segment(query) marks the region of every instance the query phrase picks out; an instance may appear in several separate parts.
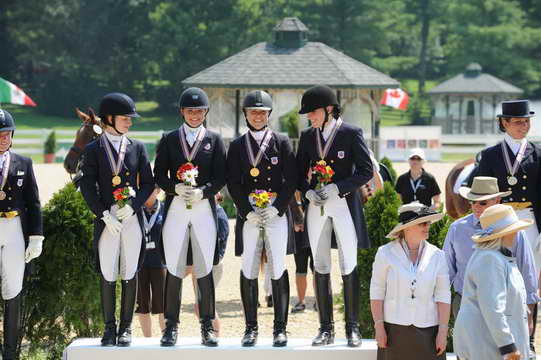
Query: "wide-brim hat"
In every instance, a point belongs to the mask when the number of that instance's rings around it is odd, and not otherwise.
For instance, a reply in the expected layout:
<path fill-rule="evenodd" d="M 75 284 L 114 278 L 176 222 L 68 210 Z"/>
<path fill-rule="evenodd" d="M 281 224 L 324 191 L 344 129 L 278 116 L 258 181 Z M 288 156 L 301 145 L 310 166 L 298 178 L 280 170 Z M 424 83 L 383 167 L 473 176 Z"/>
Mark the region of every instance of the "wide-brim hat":
<path fill-rule="evenodd" d="M 536 112 L 530 111 L 529 104 L 529 100 L 515 100 L 513 101 L 506 101 L 502 102 L 502 114 L 497 115 L 498 118 L 514 118 L 512 117 L 521 118 L 526 118 L 533 117 Z"/>
<path fill-rule="evenodd" d="M 388 238 L 397 238 L 399 233 L 403 230 L 407 228 L 421 223 L 430 222 L 431 224 L 438 221 L 442 219 L 444 215 L 432 210 L 428 207 L 418 202 L 413 202 L 405 205 L 402 205 L 399 209 L 399 223 L 385 236 Z"/>
<path fill-rule="evenodd" d="M 459 187 L 459 193 L 462 197 L 472 201 L 480 201 L 493 199 L 499 197 L 505 197 L 511 195 L 512 191 L 499 192 L 499 189 L 497 179 L 493 177 L 474 177 L 471 188 L 467 187 Z"/>
<path fill-rule="evenodd" d="M 479 219 L 483 230 L 480 232 L 472 236 L 472 240 L 477 243 L 484 242 L 500 238 L 506 235 L 512 234 L 524 229 L 534 224 L 534 221 L 529 219 L 520 220 L 511 206 L 502 204 L 496 204 L 486 209 Z"/>

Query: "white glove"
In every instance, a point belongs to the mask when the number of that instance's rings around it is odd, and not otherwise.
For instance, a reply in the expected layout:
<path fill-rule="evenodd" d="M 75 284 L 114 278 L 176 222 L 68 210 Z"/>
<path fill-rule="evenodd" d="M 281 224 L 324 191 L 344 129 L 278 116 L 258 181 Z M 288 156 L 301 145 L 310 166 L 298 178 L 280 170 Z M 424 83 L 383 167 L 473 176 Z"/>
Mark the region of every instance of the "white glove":
<path fill-rule="evenodd" d="M 116 218 L 117 216 L 118 220 L 122 221 L 129 218 L 130 217 L 134 214 L 134 211 L 132 207 L 128 204 L 127 204 L 122 207 L 123 208 L 118 209 L 116 213 Z"/>
<path fill-rule="evenodd" d="M 325 204 L 326 200 L 326 199 L 321 198 L 316 191 L 312 190 L 308 190 L 306 193 L 305 197 L 309 200 L 312 205 L 318 206 L 322 206 Z"/>
<path fill-rule="evenodd" d="M 328 184 L 321 189 L 316 191 L 316 192 L 321 198 L 326 200 L 332 198 L 337 198 L 339 194 L 339 192 L 338 188 L 336 184 Z"/>
<path fill-rule="evenodd" d="M 107 229 L 114 235 L 115 235 L 119 234 L 122 228 L 122 224 L 112 215 L 110 213 L 108 210 L 104 210 L 102 220 L 105 224 Z"/>
<path fill-rule="evenodd" d="M 38 235 L 30 235 L 29 238 L 29 244 L 26 250 L 25 255 L 25 262 L 28 263 L 33 259 L 39 257 L 42 252 L 42 245 L 44 238 L 44 236 Z"/>
<path fill-rule="evenodd" d="M 184 183 L 180 183 L 175 185 L 175 191 L 177 195 L 182 196 L 188 191 L 192 189 L 192 187 L 188 185 L 182 184 Z"/>
<path fill-rule="evenodd" d="M 260 214 L 255 211 L 251 211 L 251 212 L 247 214 L 246 218 L 248 222 L 255 224 L 259 224 L 263 222 L 263 219 Z"/>
<path fill-rule="evenodd" d="M 185 193 L 181 195 L 182 199 L 188 203 L 192 204 L 197 202 L 203 199 L 203 192 L 201 189 L 195 188 L 190 188 L 189 190 L 184 192 Z"/>
<path fill-rule="evenodd" d="M 279 212 L 278 209 L 273 206 L 271 206 L 261 210 L 259 213 L 265 222 L 268 222 L 277 217 Z"/>

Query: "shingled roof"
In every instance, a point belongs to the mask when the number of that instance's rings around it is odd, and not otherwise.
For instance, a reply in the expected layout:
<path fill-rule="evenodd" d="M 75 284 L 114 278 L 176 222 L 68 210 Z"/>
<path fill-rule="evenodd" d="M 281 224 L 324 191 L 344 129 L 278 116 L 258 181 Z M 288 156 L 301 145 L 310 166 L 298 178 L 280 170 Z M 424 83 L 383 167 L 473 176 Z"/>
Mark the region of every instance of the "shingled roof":
<path fill-rule="evenodd" d="M 482 67 L 476 63 L 470 63 L 465 72 L 443 82 L 442 82 L 427 92 L 434 95 L 439 94 L 519 94 L 523 92 L 523 90 L 498 78 L 486 73 L 482 73 Z"/>
<path fill-rule="evenodd" d="M 301 42 L 298 48 L 287 48 L 278 46 L 278 42 L 264 42 L 258 43 L 182 81 L 185 86 L 213 87 L 258 88 L 304 88 L 315 84 L 322 83 L 338 88 L 394 88 L 399 86 L 399 82 L 384 74 L 320 42 Z M 296 18 L 285 18 L 274 30 L 276 36 L 278 32 L 288 32 L 297 31 L 302 38 L 308 30 L 305 25 Z"/>

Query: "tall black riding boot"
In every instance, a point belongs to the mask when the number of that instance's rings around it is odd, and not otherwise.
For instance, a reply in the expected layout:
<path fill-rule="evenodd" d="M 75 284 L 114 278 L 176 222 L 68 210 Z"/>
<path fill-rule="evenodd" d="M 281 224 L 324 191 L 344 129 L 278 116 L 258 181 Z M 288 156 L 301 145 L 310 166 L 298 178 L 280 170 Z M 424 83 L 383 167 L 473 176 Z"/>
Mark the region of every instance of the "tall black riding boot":
<path fill-rule="evenodd" d="M 135 276 L 130 280 L 122 280 L 121 283 L 122 287 L 121 302 L 120 322 L 118 334 L 117 345 L 123 347 L 130 346 L 131 342 L 131 327 L 136 299 L 137 291 L 137 276 Z"/>
<path fill-rule="evenodd" d="M 161 339 L 161 346 L 173 346 L 176 344 L 178 333 L 178 327 L 181 301 L 182 279 L 175 276 L 167 272 L 165 288 L 164 309 L 164 315 L 166 326 L 163 332 L 163 335 Z"/>
<path fill-rule="evenodd" d="M 317 272 L 314 272 L 315 284 L 316 299 L 318 307 L 319 320 L 320 324 L 319 333 L 314 339 L 312 343 L 313 346 L 320 346 L 334 343 L 334 337 L 333 304 L 332 294 L 330 280 L 330 274 L 321 274 Z"/>
<path fill-rule="evenodd" d="M 288 312 L 290 292 L 288 272 L 286 269 L 282 276 L 277 280 L 271 280 L 272 286 L 272 291 L 274 303 L 274 318 L 273 341 L 273 346 L 278 347 L 283 347 L 287 345 L 287 335 L 286 331 L 288 316 Z"/>
<path fill-rule="evenodd" d="M 101 346 L 115 346 L 117 339 L 117 332 L 115 315 L 116 297 L 116 281 L 111 282 L 106 280 L 101 276 L 100 284 L 101 302 L 103 316 L 105 327 L 103 336 L 101 340 Z"/>
<path fill-rule="evenodd" d="M 214 347 L 218 345 L 218 340 L 216 336 L 212 325 L 212 321 L 215 317 L 215 290 L 212 270 L 207 276 L 197 279 L 198 293 L 198 299 L 200 319 L 201 328 L 202 344 L 207 346 Z"/>
<path fill-rule="evenodd" d="M 359 302 L 360 298 L 359 289 L 359 278 L 357 265 L 349 275 L 342 276 L 343 282 L 345 311 L 346 329 L 346 337 L 348 342 L 348 346 L 353 347 L 359 347 L 362 340 L 359 327 Z"/>
<path fill-rule="evenodd" d="M 20 334 L 21 320 L 22 296 L 20 292 L 16 297 L 5 301 L 4 308 L 4 339 L 2 360 L 12 360 L 16 358 L 17 352 L 18 341 Z"/>
<path fill-rule="evenodd" d="M 257 343 L 258 331 L 257 315 L 258 301 L 258 283 L 257 279 L 250 280 L 250 279 L 245 278 L 241 270 L 240 277 L 240 281 L 241 297 L 243 305 L 246 326 L 244 335 L 241 342 L 242 346 L 247 347 L 252 347 Z"/>

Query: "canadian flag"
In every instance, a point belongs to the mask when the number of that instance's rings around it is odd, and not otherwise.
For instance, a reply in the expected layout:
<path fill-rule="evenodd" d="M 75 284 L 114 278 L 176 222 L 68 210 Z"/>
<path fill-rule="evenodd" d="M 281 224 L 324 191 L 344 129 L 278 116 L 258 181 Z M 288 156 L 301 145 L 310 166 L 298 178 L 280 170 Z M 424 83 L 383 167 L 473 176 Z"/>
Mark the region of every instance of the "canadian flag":
<path fill-rule="evenodd" d="M 407 110 L 408 105 L 409 101 L 409 97 L 407 93 L 399 88 L 394 89 L 386 89 L 380 103 L 383 105 L 389 106 L 398 109 L 403 110 Z"/>

